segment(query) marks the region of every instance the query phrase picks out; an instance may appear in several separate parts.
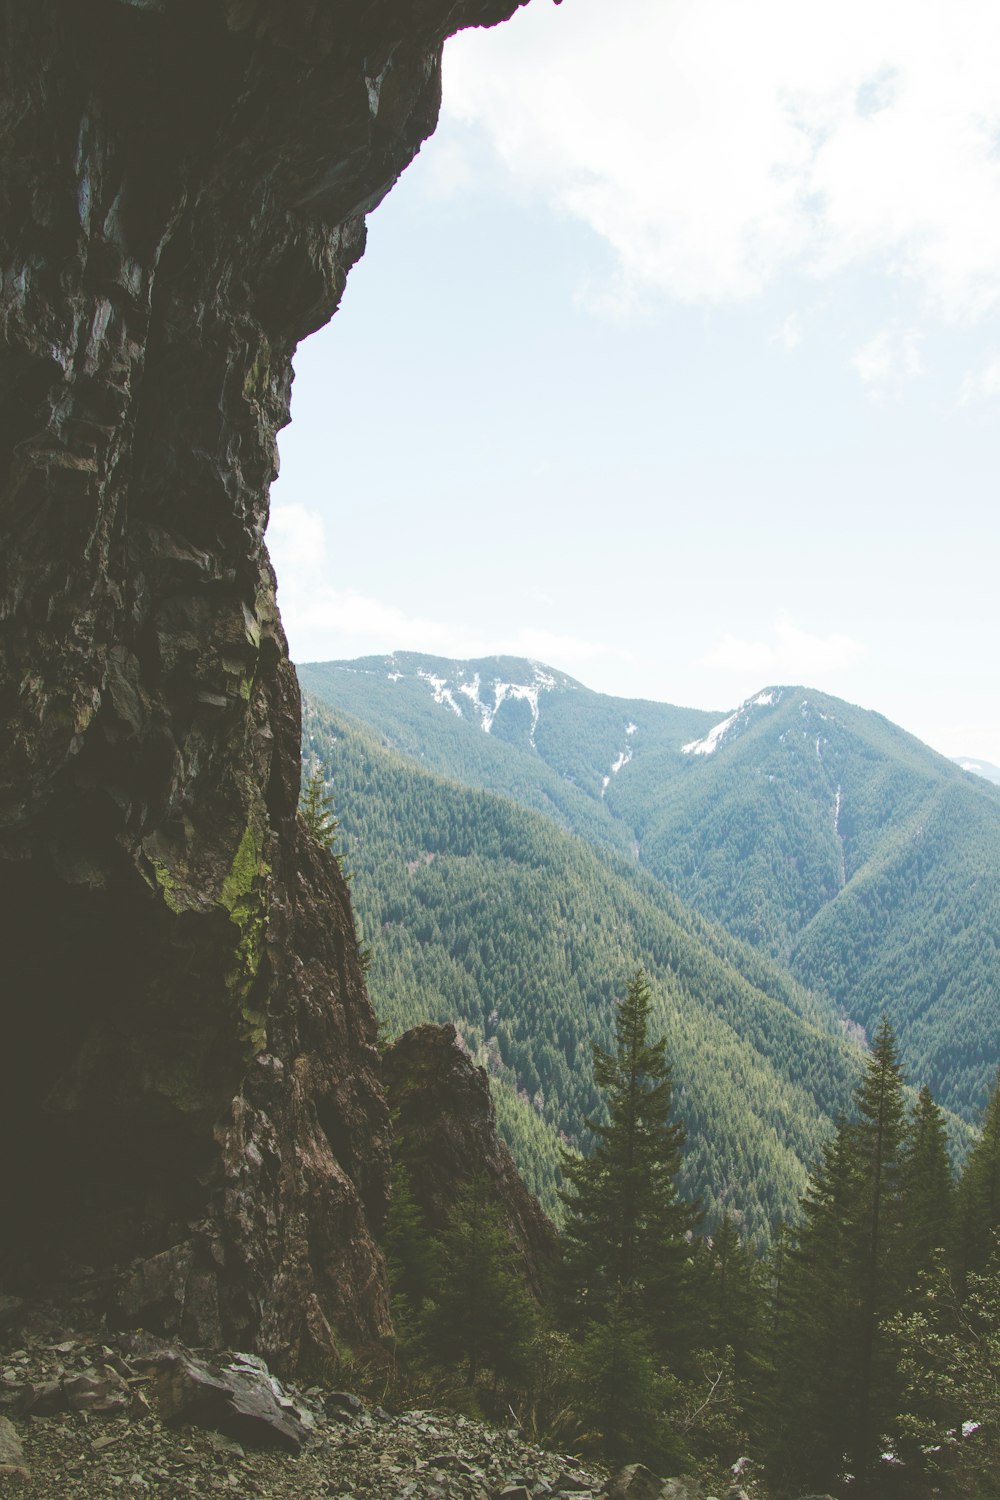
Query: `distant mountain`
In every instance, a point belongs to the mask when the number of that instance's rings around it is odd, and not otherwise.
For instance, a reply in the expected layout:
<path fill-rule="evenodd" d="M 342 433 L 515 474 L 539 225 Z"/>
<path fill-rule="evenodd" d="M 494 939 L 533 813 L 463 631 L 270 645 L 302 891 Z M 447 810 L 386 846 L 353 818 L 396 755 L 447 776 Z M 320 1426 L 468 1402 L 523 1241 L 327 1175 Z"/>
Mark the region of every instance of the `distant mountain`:
<path fill-rule="evenodd" d="M 1000 768 L 987 761 L 970 757 L 954 757 L 953 762 L 965 771 L 979 776 L 995 784 L 1000 785 Z"/>
<path fill-rule="evenodd" d="M 396 750 L 464 784 L 499 791 L 539 811 L 609 855 L 627 854 L 705 916 L 781 963 L 861 1026 L 871 1028 L 883 1008 L 896 1026 L 909 1073 L 967 1119 L 983 1106 L 997 1066 L 1000 1028 L 1000 794 L 880 716 L 811 689 L 768 686 L 730 713 L 714 713 L 598 694 L 549 667 L 512 657 L 463 662 L 400 652 L 393 656 L 300 667 L 301 682 L 316 697 L 363 718 Z"/>
<path fill-rule="evenodd" d="M 633 757 L 640 720 L 644 745 L 652 752 L 708 731 L 717 715 L 643 700 L 615 698 L 593 692 L 569 676 L 526 659 L 495 657 L 465 662 L 401 651 L 390 656 L 298 665 L 301 686 L 319 700 L 358 717 L 379 731 L 390 746 L 426 768 L 469 785 L 507 794 L 599 846 L 628 852 L 634 843 L 630 831 L 606 806 L 607 789 Z"/>
<path fill-rule="evenodd" d="M 560 1141 L 578 1141 L 584 1117 L 602 1108 L 592 1077 L 590 1040 L 610 1044 L 613 1003 L 638 965 L 648 970 L 656 1000 L 656 1029 L 666 1034 L 675 1073 L 677 1106 L 690 1134 L 684 1186 L 703 1195 L 711 1218 L 725 1206 L 738 1211 L 752 1236 L 766 1241 L 775 1215 L 789 1211 L 858 1074 L 859 1056 L 833 1007 L 810 994 L 768 959 L 693 913 L 629 856 L 596 849 L 510 799 L 446 781 L 387 749 L 372 730 L 312 699 L 305 705 L 304 752 L 308 762 L 322 766 L 336 793 L 343 853 L 365 942 L 371 945 L 370 989 L 391 1034 L 424 1020 L 455 1022 L 465 1045 L 495 1078 L 499 1122 L 529 1183 L 553 1207 Z"/>

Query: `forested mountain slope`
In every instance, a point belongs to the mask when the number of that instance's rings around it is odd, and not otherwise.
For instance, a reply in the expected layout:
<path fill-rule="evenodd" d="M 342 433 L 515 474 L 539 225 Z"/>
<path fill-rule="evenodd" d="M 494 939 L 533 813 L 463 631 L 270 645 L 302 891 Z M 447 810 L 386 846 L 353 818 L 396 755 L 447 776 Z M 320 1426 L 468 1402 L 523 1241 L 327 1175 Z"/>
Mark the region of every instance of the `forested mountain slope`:
<path fill-rule="evenodd" d="M 389 657 L 369 657 L 351 661 L 299 665 L 300 684 L 313 698 L 358 717 L 378 731 L 392 748 L 419 761 L 425 768 L 468 785 L 504 793 L 602 847 L 628 851 L 633 843 L 630 829 L 610 812 L 605 800 L 606 788 L 633 756 L 637 717 L 642 719 L 644 747 L 669 748 L 710 728 L 716 715 L 647 701 L 618 699 L 595 693 L 565 674 L 524 659 L 497 657 L 465 662 L 401 651 Z"/>
<path fill-rule="evenodd" d="M 308 691 L 365 719 L 402 753 L 467 784 L 501 791 L 551 817 L 604 851 L 625 851 L 701 913 L 778 961 L 867 1029 L 883 1009 L 893 1021 L 910 1075 L 930 1085 L 941 1102 L 972 1119 L 983 1105 L 1000 1056 L 1000 948 L 1000 793 L 880 716 L 808 689 L 766 688 L 727 716 L 598 694 L 546 666 L 507 657 L 465 663 L 401 652 L 391 657 L 300 667 Z"/>
<path fill-rule="evenodd" d="M 314 702 L 307 705 L 304 736 L 305 760 L 320 764 L 336 789 L 344 861 L 353 874 L 352 894 L 372 956 L 369 980 L 374 999 L 391 1033 L 423 1020 L 454 1021 L 471 1052 L 500 1084 L 497 1114 L 528 1181 L 551 1203 L 558 1138 L 577 1139 L 583 1117 L 600 1104 L 592 1079 L 589 1041 L 610 1041 L 612 1003 L 637 965 L 645 966 L 657 998 L 657 1025 L 665 1032 L 675 1068 L 677 1107 L 691 1135 L 684 1185 L 703 1193 L 711 1215 L 725 1205 L 739 1210 L 753 1236 L 766 1239 L 773 1216 L 790 1208 L 857 1075 L 858 1054 L 845 1038 L 835 1014 L 765 958 L 692 912 L 627 856 L 599 855 L 588 845 L 506 798 L 448 783 L 387 750 L 361 725 Z"/>
<path fill-rule="evenodd" d="M 945 1104 L 970 1118 L 984 1104 L 997 1067 L 1000 1026 L 1000 798 L 989 784 L 960 770 L 883 717 L 809 690 L 775 688 L 739 710 L 723 733 L 688 747 L 683 774 L 671 778 L 637 757 L 634 775 L 609 791 L 612 810 L 634 826 L 647 867 L 697 908 L 788 965 L 803 982 L 828 994 L 853 1019 L 870 1029 L 883 1009 L 893 1022 L 908 1069 Z"/>

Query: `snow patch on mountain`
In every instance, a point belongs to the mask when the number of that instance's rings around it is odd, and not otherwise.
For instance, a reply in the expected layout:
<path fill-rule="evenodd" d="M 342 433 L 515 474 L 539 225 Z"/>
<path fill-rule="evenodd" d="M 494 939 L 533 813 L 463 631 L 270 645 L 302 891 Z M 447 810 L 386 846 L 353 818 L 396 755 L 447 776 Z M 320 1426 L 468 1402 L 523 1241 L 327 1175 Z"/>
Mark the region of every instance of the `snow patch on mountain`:
<path fill-rule="evenodd" d="M 749 723 L 755 708 L 773 706 L 780 702 L 782 690 L 773 688 L 764 690 L 742 704 L 729 716 L 711 729 L 704 738 L 687 743 L 681 747 L 681 754 L 706 756 L 714 753 L 722 742 L 734 729 L 743 728 Z"/>
<path fill-rule="evenodd" d="M 528 702 L 531 713 L 531 727 L 529 733 L 529 743 L 535 749 L 535 735 L 539 719 L 539 694 L 556 689 L 557 683 L 555 676 L 536 663 L 531 663 L 534 680 L 529 683 L 508 682 L 496 677 L 487 685 L 477 670 L 468 680 L 449 685 L 448 680 L 423 669 L 418 670 L 418 676 L 431 685 L 436 702 L 448 704 L 458 716 L 464 716 L 462 707 L 453 696 L 455 691 L 467 699 L 479 720 L 480 726 L 485 733 L 490 733 L 502 704 L 509 699 Z"/>
<path fill-rule="evenodd" d="M 843 802 L 841 785 L 836 788 L 833 816 L 834 830 L 840 845 L 841 887 L 847 884 L 846 859 L 846 854 L 844 836 L 841 830 L 840 821 Z"/>
<path fill-rule="evenodd" d="M 617 775 L 624 766 L 630 762 L 633 756 L 633 746 L 628 742 L 610 767 L 610 773 L 602 778 L 601 794 L 603 798 L 613 776 Z M 638 726 L 630 721 L 626 726 L 625 733 L 629 742 L 637 731 Z"/>
<path fill-rule="evenodd" d="M 462 717 L 462 710 L 455 700 L 445 678 L 438 677 L 427 671 L 420 669 L 416 675 L 429 683 L 433 691 L 435 702 L 447 704 L 457 716 Z"/>

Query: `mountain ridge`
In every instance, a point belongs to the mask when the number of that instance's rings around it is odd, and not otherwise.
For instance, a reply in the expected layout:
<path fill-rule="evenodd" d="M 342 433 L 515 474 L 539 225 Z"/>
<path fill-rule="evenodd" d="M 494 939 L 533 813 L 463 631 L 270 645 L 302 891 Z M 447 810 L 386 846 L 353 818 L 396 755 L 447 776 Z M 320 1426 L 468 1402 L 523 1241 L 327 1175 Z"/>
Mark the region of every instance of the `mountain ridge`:
<path fill-rule="evenodd" d="M 884 1007 L 899 1032 L 907 1066 L 970 1121 L 984 1104 L 996 1066 L 1000 953 L 990 935 L 991 912 L 1000 907 L 1000 794 L 884 717 L 814 689 L 777 684 L 764 687 L 727 714 L 599 694 L 545 664 L 515 657 L 464 662 L 400 652 L 353 663 L 308 664 L 299 670 L 306 690 L 369 723 L 398 752 L 466 785 L 497 791 L 549 817 L 602 851 L 639 863 L 685 902 L 785 966 L 858 1025 L 870 1030 Z M 466 686 L 475 678 L 480 701 L 494 675 L 522 693 L 503 692 L 486 732 Z"/>
<path fill-rule="evenodd" d="M 692 1137 L 685 1185 L 706 1193 L 713 1217 L 724 1205 L 736 1208 L 757 1243 L 767 1242 L 773 1218 L 790 1210 L 836 1114 L 848 1098 L 861 1062 L 837 1014 L 767 959 L 689 909 L 627 856 L 608 856 L 509 798 L 447 781 L 382 746 L 367 726 L 306 699 L 303 755 L 334 787 L 354 901 L 373 955 L 368 985 L 390 1034 L 425 1021 L 455 1025 L 472 1058 L 486 1066 L 497 1088 L 497 1118 L 529 1185 L 552 1210 L 559 1141 L 580 1142 L 583 1117 L 600 1112 L 601 1100 L 592 1082 L 589 1042 L 610 1043 L 614 1001 L 632 969 L 645 967 L 657 996 L 657 1025 L 667 1034 L 677 1073 L 676 1103 Z"/>

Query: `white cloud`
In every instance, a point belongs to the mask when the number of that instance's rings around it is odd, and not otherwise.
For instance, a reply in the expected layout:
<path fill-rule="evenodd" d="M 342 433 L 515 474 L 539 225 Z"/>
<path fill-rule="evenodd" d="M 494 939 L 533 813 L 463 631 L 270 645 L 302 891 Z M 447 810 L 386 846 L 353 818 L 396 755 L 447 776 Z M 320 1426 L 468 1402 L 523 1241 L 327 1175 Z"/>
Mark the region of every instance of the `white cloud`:
<path fill-rule="evenodd" d="M 279 603 L 293 658 L 299 661 L 337 659 L 406 649 L 459 658 L 504 654 L 530 657 L 567 670 L 578 670 L 595 661 L 627 659 L 628 653 L 581 637 L 526 625 L 491 635 L 462 622 L 411 612 L 351 588 L 339 588 L 329 584 L 324 520 L 319 513 L 298 504 L 273 506 L 267 541 L 279 580 Z"/>
<path fill-rule="evenodd" d="M 490 651 L 505 651 L 534 658 L 558 667 L 576 667 L 597 661 L 630 659 L 630 653 L 603 643 L 591 641 L 580 637 L 526 626 L 519 629 L 509 640 L 509 644 L 494 647 Z"/>
<path fill-rule="evenodd" d="M 866 647 L 860 641 L 838 632 L 822 635 L 801 628 L 786 616 L 779 616 L 775 621 L 768 639 L 745 639 L 728 632 L 722 635 L 697 663 L 712 670 L 748 677 L 758 684 L 801 684 L 820 686 L 827 677 L 853 667 L 866 653 Z"/>
<path fill-rule="evenodd" d="M 454 197 L 470 187 L 475 179 L 475 171 L 468 152 L 459 140 L 442 138 L 433 151 L 427 152 L 423 165 L 422 183 L 424 191 L 433 199 L 446 200 Z"/>
<path fill-rule="evenodd" d="M 965 318 L 1000 306 L 1000 9 L 993 0 L 850 0 L 825 8 L 795 0 L 621 0 L 575 0 L 565 7 L 529 6 L 498 32 L 462 34 L 448 45 L 444 105 L 450 114 L 485 129 L 514 178 L 586 224 L 613 247 L 624 283 L 662 288 L 681 299 L 719 301 L 754 295 L 787 266 L 825 275 L 851 265 L 873 263 L 914 288 L 945 318 Z"/>
<path fill-rule="evenodd" d="M 801 320 L 798 314 L 793 312 L 784 319 L 780 328 L 772 335 L 771 342 L 777 344 L 791 354 L 802 341 L 802 331 Z"/>
<path fill-rule="evenodd" d="M 268 544 L 272 557 L 281 560 L 283 569 L 312 568 L 323 566 L 326 558 L 325 531 L 323 520 L 319 513 L 297 503 L 272 504 L 268 528 Z"/>
<path fill-rule="evenodd" d="M 979 370 L 971 373 L 964 378 L 959 393 L 959 404 L 966 404 L 979 400 L 994 400 L 1000 397 L 1000 356 L 996 356 Z"/>
<path fill-rule="evenodd" d="M 859 377 L 874 398 L 880 397 L 892 386 L 914 378 L 922 373 L 923 365 L 920 350 L 922 336 L 918 330 L 884 328 L 857 350 L 852 358 L 852 363 Z"/>

